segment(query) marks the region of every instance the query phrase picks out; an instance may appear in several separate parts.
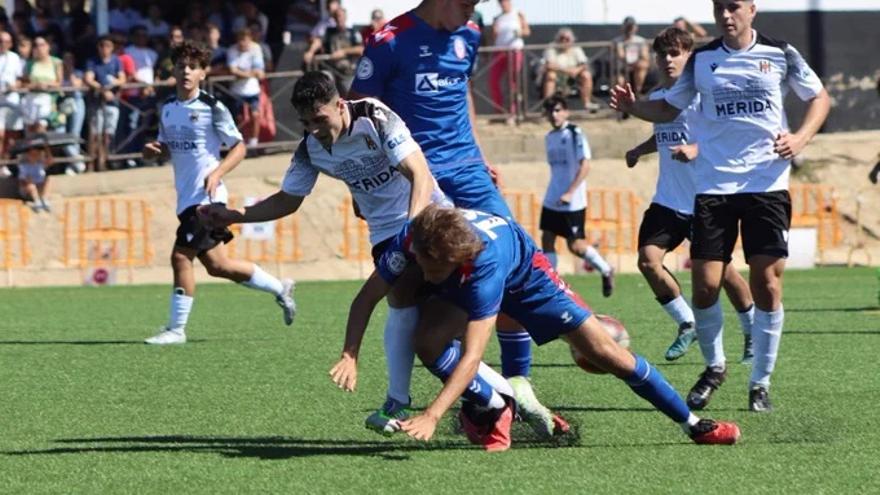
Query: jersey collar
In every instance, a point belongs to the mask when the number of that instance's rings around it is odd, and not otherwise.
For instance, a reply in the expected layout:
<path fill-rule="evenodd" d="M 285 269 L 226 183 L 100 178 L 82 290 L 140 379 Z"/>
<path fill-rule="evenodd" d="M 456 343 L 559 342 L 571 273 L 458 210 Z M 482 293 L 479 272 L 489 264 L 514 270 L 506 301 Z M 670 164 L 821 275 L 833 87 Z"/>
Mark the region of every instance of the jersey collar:
<path fill-rule="evenodd" d="M 751 29 L 752 39 L 748 47 L 744 48 L 745 49 L 736 50 L 730 47 L 725 44 L 722 37 L 721 45 L 724 50 L 729 53 L 740 53 L 750 51 L 757 43 L 758 39 L 758 35 L 755 29 Z"/>

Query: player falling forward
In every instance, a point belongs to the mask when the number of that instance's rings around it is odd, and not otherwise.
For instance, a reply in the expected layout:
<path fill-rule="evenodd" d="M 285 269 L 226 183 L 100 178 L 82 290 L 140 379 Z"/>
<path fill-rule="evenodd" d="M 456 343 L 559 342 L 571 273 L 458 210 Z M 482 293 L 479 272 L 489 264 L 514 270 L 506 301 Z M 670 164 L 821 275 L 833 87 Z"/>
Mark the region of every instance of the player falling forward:
<path fill-rule="evenodd" d="M 477 209 L 512 218 L 510 210 L 493 182 L 497 174 L 490 168 L 477 143 L 473 125 L 475 117 L 469 83 L 479 47 L 480 30 L 469 21 L 479 0 L 422 0 L 416 8 L 395 18 L 369 40 L 358 64 L 350 98 L 372 96 L 381 100 L 403 119 L 426 156 L 432 173 L 444 193 L 458 206 Z M 522 417 L 541 435 L 552 434 L 557 417 L 537 400 L 529 380 L 532 359 L 530 335 L 517 323 L 507 318 L 499 318 L 498 338 L 501 350 L 502 371 L 514 388 Z M 412 364 L 389 370 L 389 392 L 386 403 L 367 420 L 387 418 L 406 405 L 409 396 L 395 397 L 392 392 L 408 387 Z M 448 305 L 435 300 L 428 305 L 422 305 L 420 320 L 429 322 L 437 320 L 448 311 Z M 387 363 L 406 363 L 405 359 L 389 358 Z M 385 342 L 393 341 L 394 335 L 386 334 Z"/>
<path fill-rule="evenodd" d="M 821 81 L 793 45 L 764 36 L 751 28 L 758 10 L 753 0 L 712 0 L 715 24 L 722 36 L 694 51 L 678 81 L 660 101 L 637 101 L 630 87 L 612 88 L 611 107 L 652 122 L 672 122 L 699 95 L 701 100 L 700 147 L 695 176 L 697 189 L 694 208 L 693 237 L 691 248 L 694 311 L 697 336 L 707 367 L 688 394 L 689 403 L 695 410 L 705 407 L 714 391 L 725 381 L 727 371 L 722 338 L 723 314 L 718 300 L 724 273 L 741 230 L 743 250 L 749 267 L 750 287 L 756 306 L 752 333 L 754 356 L 748 392 L 749 410 L 762 413 L 772 409 L 769 397 L 770 377 L 775 367 L 783 328 L 782 277 L 788 250 L 788 232 L 791 220 L 791 200 L 788 190 L 791 159 L 800 153 L 824 123 L 830 108 L 830 98 Z M 800 129 L 790 132 L 782 101 L 789 89 L 808 104 Z"/>
<path fill-rule="evenodd" d="M 228 258 L 224 244 L 232 239 L 232 233 L 226 228 L 210 228 L 200 222 L 196 211 L 199 204 L 226 203 L 228 192 L 221 178 L 238 165 L 245 156 L 245 146 L 228 109 L 221 102 L 199 88 L 210 62 L 211 51 L 188 40 L 173 49 L 174 75 L 176 79 L 176 94 L 166 100 L 161 110 L 158 140 L 145 144 L 143 154 L 145 159 L 170 158 L 173 164 L 177 194 L 177 214 L 180 221 L 171 258 L 174 280 L 169 321 L 159 334 L 145 340 L 147 344 L 182 344 L 186 342 L 185 327 L 192 307 L 195 291 L 194 258 L 198 258 L 211 276 L 229 279 L 251 288 L 271 293 L 282 310 L 285 324 L 292 325 L 295 313 L 295 303 L 292 295 L 294 283 L 290 280 L 281 281 L 250 262 Z M 220 144 L 230 147 L 226 158 L 220 159 Z"/>
<path fill-rule="evenodd" d="M 674 250 L 686 239 L 690 239 L 695 192 L 694 175 L 694 163 L 699 151 L 694 135 L 699 125 L 699 96 L 692 104 L 670 123 L 654 123 L 654 135 L 626 153 L 627 166 L 634 167 L 641 156 L 659 151 L 659 171 L 656 192 L 640 226 L 638 266 L 655 295 L 658 302 L 679 327 L 677 336 L 666 352 L 665 358 L 670 361 L 682 357 L 696 338 L 693 311 L 684 298 L 678 281 L 663 263 L 666 254 Z M 679 78 L 693 50 L 693 37 L 688 33 L 675 27 L 664 30 L 655 37 L 652 45 L 660 75 L 660 86 L 649 94 L 650 101 L 662 99 Z M 732 265 L 728 264 L 725 269 L 722 284 L 739 317 L 744 338 L 743 363 L 752 363 L 751 327 L 754 315 L 754 306 L 748 284 Z"/>
<path fill-rule="evenodd" d="M 443 202 L 445 198 L 432 177 L 425 158 L 403 121 L 382 103 L 372 97 L 350 102 L 340 98 L 334 83 L 325 73 L 316 71 L 307 73 L 295 84 L 291 100 L 307 133 L 297 149 L 279 191 L 259 203 L 240 210 L 229 210 L 219 204 L 200 208 L 200 213 L 212 225 L 274 220 L 295 212 L 312 190 L 320 172 L 341 181 L 347 185 L 368 225 L 374 261 L 407 221 L 432 201 Z M 413 265 L 388 294 L 389 313 L 386 322 L 385 343 L 389 372 L 405 368 L 405 381 L 393 381 L 389 394 L 400 406 L 391 408 L 386 416 L 371 415 L 365 426 L 386 434 L 396 432 L 398 420 L 410 416 L 409 380 L 413 360 L 412 339 L 419 317 L 415 296 L 423 282 L 420 271 Z M 343 368 L 354 363 L 343 360 L 339 366 Z"/>
<path fill-rule="evenodd" d="M 477 372 L 497 316 L 501 310 L 525 324 L 538 346 L 561 338 L 598 369 L 624 380 L 631 389 L 677 423 L 696 444 L 733 444 L 741 434 L 736 424 L 697 418 L 665 378 L 641 356 L 633 355 L 615 342 L 579 298 L 556 273 L 547 259 L 521 227 L 500 217 L 476 211 L 442 208 L 431 205 L 414 218 L 395 239 L 380 259 L 377 272 L 368 280 L 361 291 L 375 300 L 387 292 L 400 270 L 400 259 L 418 263 L 428 281 L 438 286 L 438 295 L 452 303 L 461 313 L 458 323 L 416 334 L 416 348 L 422 362 L 445 383 L 438 396 L 422 414 L 402 422 L 402 429 L 415 439 L 430 440 L 442 416 L 463 393 L 466 403 L 460 414 L 465 431 L 472 442 L 482 444 L 489 450 L 504 450 L 510 446 L 510 426 L 513 405 L 509 402 L 502 408 L 492 408 L 492 395 L 484 391 L 490 384 L 481 380 Z M 362 328 L 367 324 L 369 314 L 353 313 L 348 328 Z M 461 345 L 453 340 L 461 336 Z"/>
<path fill-rule="evenodd" d="M 583 259 L 584 266 L 593 268 L 601 272 L 603 296 L 608 297 L 612 294 L 614 285 L 614 270 L 594 247 L 587 242 L 584 229 L 587 209 L 586 178 L 589 171 L 590 148 L 586 137 L 579 127 L 569 122 L 569 112 L 566 100 L 560 95 L 554 95 L 544 100 L 544 109 L 548 120 L 553 128 L 545 137 L 547 160 L 551 169 L 551 177 L 543 202 L 540 220 L 542 250 L 556 269 L 557 263 L 555 244 L 557 236 L 565 238 L 570 252 Z"/>

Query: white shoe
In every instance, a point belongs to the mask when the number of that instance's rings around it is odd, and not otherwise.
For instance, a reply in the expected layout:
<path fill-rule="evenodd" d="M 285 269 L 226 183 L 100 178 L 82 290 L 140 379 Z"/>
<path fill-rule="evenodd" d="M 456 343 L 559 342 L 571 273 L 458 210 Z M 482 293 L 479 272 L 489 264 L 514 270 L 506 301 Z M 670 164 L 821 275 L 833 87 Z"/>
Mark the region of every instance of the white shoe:
<path fill-rule="evenodd" d="M 507 379 L 513 389 L 515 398 L 518 408 L 518 412 L 522 419 L 530 425 L 537 435 L 543 438 L 549 438 L 553 436 L 555 427 L 554 420 L 554 415 L 549 409 L 539 402 L 528 379 L 523 376 L 517 376 Z"/>
<path fill-rule="evenodd" d="M 284 279 L 282 282 L 283 290 L 281 295 L 276 296 L 276 303 L 282 308 L 284 323 L 289 326 L 293 323 L 296 312 L 296 304 L 293 295 L 295 287 L 295 282 L 290 279 Z"/>
<path fill-rule="evenodd" d="M 168 329 L 167 327 L 163 327 L 159 334 L 144 340 L 145 344 L 158 345 L 182 344 L 186 343 L 186 336 L 183 329 Z"/>
<path fill-rule="evenodd" d="M 11 172 L 7 166 L 0 166 L 0 178 L 7 178 L 12 176 Z"/>

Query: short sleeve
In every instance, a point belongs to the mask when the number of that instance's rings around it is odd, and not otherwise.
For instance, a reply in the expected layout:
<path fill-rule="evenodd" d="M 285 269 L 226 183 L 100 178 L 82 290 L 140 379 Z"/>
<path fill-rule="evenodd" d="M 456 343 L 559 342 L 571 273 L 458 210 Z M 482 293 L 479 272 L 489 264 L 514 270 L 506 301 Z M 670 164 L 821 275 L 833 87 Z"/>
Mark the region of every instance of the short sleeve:
<path fill-rule="evenodd" d="M 576 158 L 578 161 L 586 159 L 588 160 L 591 159 L 591 150 L 588 141 L 587 136 L 578 128 L 575 132 L 575 142 Z"/>
<path fill-rule="evenodd" d="M 358 62 L 354 80 L 350 90 L 361 95 L 375 97 L 381 99 L 384 95 L 386 83 L 393 71 L 393 41 L 378 43 L 368 42 L 363 55 Z M 379 36 L 381 32 L 374 35 L 374 38 Z"/>
<path fill-rule="evenodd" d="M 665 101 L 680 110 L 684 110 L 690 106 L 697 94 L 695 82 L 695 68 L 696 54 L 692 54 L 687 62 L 683 71 L 677 82 L 671 87 L 665 96 Z"/>
<path fill-rule="evenodd" d="M 265 70 L 265 63 L 262 48 L 258 46 L 251 50 L 252 61 L 253 61 L 251 69 L 258 70 Z"/>
<path fill-rule="evenodd" d="M 786 65 L 786 75 L 785 82 L 798 96 L 801 100 L 806 101 L 816 97 L 823 90 L 823 84 L 817 75 L 807 63 L 799 52 L 792 45 L 787 45 L 785 49 Z"/>
<path fill-rule="evenodd" d="M 396 165 L 412 153 L 419 150 L 419 146 L 412 137 L 408 128 L 402 119 L 395 113 L 385 106 L 376 105 L 374 109 L 373 121 L 376 123 L 377 131 L 381 140 L 383 150 L 391 162 Z"/>
<path fill-rule="evenodd" d="M 548 48 L 544 50 L 543 55 L 543 60 L 545 63 L 550 62 L 554 62 L 556 58 L 555 50 L 552 48 Z"/>
<path fill-rule="evenodd" d="M 584 65 L 588 64 L 588 60 L 589 61 L 587 56 L 581 47 L 577 47 L 577 49 L 575 53 L 576 60 L 578 65 Z"/>
<path fill-rule="evenodd" d="M 166 135 L 165 135 L 163 119 L 161 118 L 162 112 L 160 109 L 160 116 L 159 120 L 158 129 L 157 140 L 161 143 L 166 143 L 167 141 Z"/>
<path fill-rule="evenodd" d="M 303 139 L 295 152 L 290 165 L 283 180 L 281 190 L 287 194 L 297 196 L 306 196 L 310 194 L 316 182 L 319 173 L 318 169 L 313 166 L 309 157 L 307 146 L 307 139 Z"/>
<path fill-rule="evenodd" d="M 212 108 L 212 120 L 213 128 L 224 145 L 230 148 L 244 140 L 236 125 L 234 119 L 226 106 L 221 101 L 217 101 Z"/>

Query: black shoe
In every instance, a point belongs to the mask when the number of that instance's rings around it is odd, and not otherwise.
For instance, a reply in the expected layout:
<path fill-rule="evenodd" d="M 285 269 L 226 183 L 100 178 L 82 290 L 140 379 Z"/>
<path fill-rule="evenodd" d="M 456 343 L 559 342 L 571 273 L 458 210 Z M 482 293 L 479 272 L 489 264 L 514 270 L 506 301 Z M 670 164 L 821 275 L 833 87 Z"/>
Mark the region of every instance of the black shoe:
<path fill-rule="evenodd" d="M 760 385 L 756 385 L 751 388 L 749 392 L 749 410 L 753 412 L 771 412 L 773 408 L 769 396 L 768 390 Z"/>
<path fill-rule="evenodd" d="M 687 406 L 693 410 L 702 410 L 707 406 L 712 394 L 726 381 L 727 372 L 726 368 L 711 367 L 707 367 L 698 380 L 688 393 L 686 400 Z"/>
<path fill-rule="evenodd" d="M 615 273 L 613 267 L 609 272 L 607 276 L 603 275 L 602 278 L 602 292 L 604 297 L 609 297 L 612 295 L 614 288 L 614 277 Z"/>

